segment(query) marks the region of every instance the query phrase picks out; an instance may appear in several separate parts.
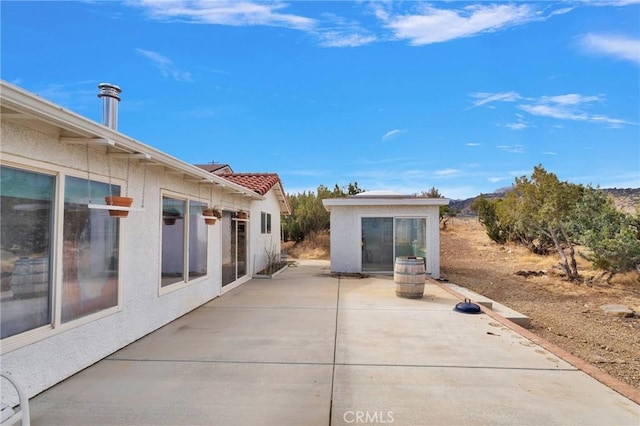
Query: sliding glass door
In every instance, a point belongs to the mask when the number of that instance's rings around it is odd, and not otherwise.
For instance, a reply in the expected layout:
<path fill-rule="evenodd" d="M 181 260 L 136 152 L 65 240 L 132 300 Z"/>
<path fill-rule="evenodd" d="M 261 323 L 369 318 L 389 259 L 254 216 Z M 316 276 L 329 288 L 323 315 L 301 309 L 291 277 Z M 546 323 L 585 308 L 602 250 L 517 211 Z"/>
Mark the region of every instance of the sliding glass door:
<path fill-rule="evenodd" d="M 361 241 L 362 253 L 362 272 L 389 272 L 394 270 L 395 258 L 399 256 L 417 256 L 426 258 L 427 230 L 425 217 L 419 218 L 366 217 L 362 219 Z"/>
<path fill-rule="evenodd" d="M 247 274 L 247 221 L 234 218 L 232 212 L 225 211 L 221 220 L 222 230 L 222 287 L 228 285 Z"/>
<path fill-rule="evenodd" d="M 393 218 L 386 218 L 366 217 L 362 219 L 362 239 L 361 243 L 362 249 L 362 272 L 389 271 L 393 270 L 393 265 L 394 261 L 393 254 Z"/>

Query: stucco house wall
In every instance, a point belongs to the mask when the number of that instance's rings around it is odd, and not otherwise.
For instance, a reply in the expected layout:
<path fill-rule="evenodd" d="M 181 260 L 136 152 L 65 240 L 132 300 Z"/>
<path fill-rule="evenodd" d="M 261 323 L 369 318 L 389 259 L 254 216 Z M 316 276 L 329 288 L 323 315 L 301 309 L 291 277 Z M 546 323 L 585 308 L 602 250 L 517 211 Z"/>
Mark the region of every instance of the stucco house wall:
<path fill-rule="evenodd" d="M 259 211 L 273 208 L 273 201 L 219 178 L 208 178 L 207 173 L 142 144 L 125 137 L 3 82 L 2 103 L 3 112 L 0 129 L 2 166 L 55 175 L 56 189 L 51 257 L 51 281 L 57 298 L 62 292 L 63 262 L 62 243 L 64 178 L 70 176 L 87 179 L 87 156 L 91 180 L 118 185 L 135 200 L 128 218 L 110 219 L 119 221 L 118 302 L 116 306 L 66 322 L 59 321 L 59 314 L 53 314 L 52 324 L 10 336 L 2 340 L 1 362 L 3 371 L 9 371 L 22 385 L 30 397 L 37 394 L 221 294 L 222 244 L 221 221 L 206 228 L 207 246 L 207 275 L 161 288 L 162 236 L 162 195 L 176 196 L 213 205 L 224 210 L 255 210 L 257 230 L 251 229 L 248 256 L 263 249 L 254 247 L 254 240 L 265 242 L 260 235 Z M 100 138 L 113 138 L 126 149 L 149 151 L 151 155 L 120 156 L 106 153 L 115 146 L 100 142 Z M 272 234 L 279 242 L 279 214 L 273 216 Z M 251 262 L 247 273 L 234 286 L 250 279 L 253 273 Z M 60 135 L 64 132 L 78 138 L 78 142 L 71 142 Z M 89 203 L 103 204 L 104 200 L 96 199 Z M 264 198 L 266 207 L 258 206 Z"/>
<path fill-rule="evenodd" d="M 251 259 L 252 273 L 256 274 L 265 268 L 268 264 L 268 259 L 267 252 L 279 255 L 281 250 L 281 223 L 280 219 L 281 209 L 281 204 L 275 193 L 275 189 L 272 188 L 264 195 L 265 199 L 253 203 L 250 212 L 250 226 L 251 242 L 250 246 L 254 248 Z M 262 211 L 271 214 L 271 232 L 263 234 L 261 228 L 261 217 Z"/>

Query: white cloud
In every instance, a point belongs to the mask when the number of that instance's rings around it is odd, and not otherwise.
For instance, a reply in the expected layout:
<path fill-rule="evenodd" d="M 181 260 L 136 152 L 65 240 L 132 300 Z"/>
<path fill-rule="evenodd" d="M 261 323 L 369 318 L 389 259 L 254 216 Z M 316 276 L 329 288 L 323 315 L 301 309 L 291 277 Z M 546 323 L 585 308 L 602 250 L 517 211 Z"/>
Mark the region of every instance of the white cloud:
<path fill-rule="evenodd" d="M 520 154 L 525 152 L 524 147 L 524 146 L 517 144 L 513 145 L 500 145 L 495 147 L 499 149 L 506 152 Z"/>
<path fill-rule="evenodd" d="M 523 115 L 518 113 L 516 113 L 516 121 L 511 123 L 507 123 L 503 126 L 514 130 L 521 130 L 529 127 L 529 123 L 525 120 Z"/>
<path fill-rule="evenodd" d="M 471 93 L 470 96 L 479 99 L 474 102 L 471 108 L 477 107 L 493 102 L 515 102 L 523 98 L 516 92 L 510 91 L 508 92 L 493 93 L 479 92 Z"/>
<path fill-rule="evenodd" d="M 616 7 L 632 5 L 636 4 L 640 4 L 640 0 L 594 0 L 587 2 L 585 0 L 584 4 L 591 6 L 605 6 L 609 7 L 614 6 Z"/>
<path fill-rule="evenodd" d="M 640 39 L 636 39 L 620 36 L 612 36 L 596 34 L 587 34 L 581 38 L 580 43 L 581 47 L 588 53 L 602 54 L 614 57 L 618 59 L 627 60 L 640 65 Z"/>
<path fill-rule="evenodd" d="M 482 144 L 474 142 L 468 142 L 470 143 L 466 143 L 465 145 L 471 147 L 479 146 Z"/>
<path fill-rule="evenodd" d="M 633 124 L 624 120 L 609 117 L 602 115 L 589 114 L 587 110 L 593 102 L 604 103 L 605 99 L 603 95 L 591 96 L 585 96 L 577 94 L 568 94 L 557 96 L 543 96 L 536 100 L 531 104 L 526 104 L 518 105 L 518 108 L 532 115 L 547 117 L 563 120 L 581 121 L 599 123 L 605 123 L 614 126 L 619 126 L 625 124 Z"/>
<path fill-rule="evenodd" d="M 150 60 L 159 70 L 164 77 L 169 77 L 177 81 L 184 81 L 189 82 L 193 81 L 192 77 L 190 72 L 182 71 L 176 69 L 172 61 L 168 58 L 156 52 L 151 51 L 138 48 L 135 48 L 136 52 L 142 56 Z"/>
<path fill-rule="evenodd" d="M 543 96 L 540 98 L 540 102 L 545 103 L 554 103 L 562 105 L 575 105 L 587 103 L 592 102 L 604 102 L 604 96 L 584 96 L 577 94 L 565 94 L 567 95 L 547 96 Z"/>
<path fill-rule="evenodd" d="M 325 47 L 357 47 L 377 41 L 376 35 L 352 32 L 330 31 L 324 31 L 319 33 L 320 40 L 320 46 Z"/>
<path fill-rule="evenodd" d="M 476 4 L 457 9 L 438 9 L 426 4 L 418 13 L 405 15 L 391 16 L 389 12 L 381 9 L 377 10 L 377 17 L 382 20 L 387 28 L 391 29 L 397 39 L 407 39 L 410 44 L 415 46 L 443 42 L 459 38 L 470 37 L 484 33 L 493 32 L 532 21 L 547 19 L 528 4 L 517 5 L 513 4 Z"/>
<path fill-rule="evenodd" d="M 551 155 L 555 156 L 559 154 L 557 152 L 549 151 L 544 151 L 546 152 L 541 152 L 545 155 Z"/>
<path fill-rule="evenodd" d="M 449 177 L 457 175 L 460 171 L 458 169 L 448 168 L 447 169 L 437 170 L 434 173 L 435 176 L 440 177 Z"/>
<path fill-rule="evenodd" d="M 396 129 L 389 131 L 382 136 L 382 140 L 385 141 L 393 138 L 397 136 L 402 133 L 406 132 L 406 130 Z"/>
<path fill-rule="evenodd" d="M 561 120 L 567 120 L 609 124 L 613 127 L 618 127 L 625 124 L 638 124 L 600 114 L 592 114 L 587 111 L 595 103 L 604 105 L 606 99 L 604 95 L 593 95 L 587 96 L 573 93 L 569 94 L 549 96 L 542 96 L 538 98 L 523 97 L 514 91 L 497 93 L 475 92 L 469 95 L 477 99 L 470 108 L 486 105 L 495 102 L 527 102 L 518 104 L 516 108 L 535 116 L 549 117 Z M 530 126 L 521 114 L 517 114 L 516 122 L 503 125 L 516 131 Z"/>
<path fill-rule="evenodd" d="M 261 2 L 221 0 L 213 1 L 190 1 L 142 0 L 134 4 L 146 9 L 152 18 L 163 20 L 173 20 L 187 22 L 236 26 L 252 26 L 256 25 L 284 27 L 302 30 L 309 30 L 315 26 L 317 20 L 297 15 L 284 13 L 280 11 L 288 6 L 283 2 L 273 2 L 265 3 Z"/>
<path fill-rule="evenodd" d="M 504 177 L 490 177 L 486 178 L 492 183 L 496 183 L 510 178 Z"/>
<path fill-rule="evenodd" d="M 528 127 L 528 126 L 526 123 L 522 122 L 516 122 L 512 123 L 506 123 L 504 126 L 509 128 L 513 130 L 521 130 Z"/>

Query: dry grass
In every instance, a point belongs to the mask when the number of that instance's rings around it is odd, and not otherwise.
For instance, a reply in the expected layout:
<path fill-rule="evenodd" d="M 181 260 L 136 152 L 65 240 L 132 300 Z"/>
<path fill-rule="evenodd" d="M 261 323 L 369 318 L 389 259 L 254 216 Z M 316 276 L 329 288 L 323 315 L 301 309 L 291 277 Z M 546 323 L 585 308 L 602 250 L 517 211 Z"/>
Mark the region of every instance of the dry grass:
<path fill-rule="evenodd" d="M 328 260 L 330 255 L 330 237 L 328 231 L 312 232 L 306 239 L 300 242 L 289 241 L 282 244 L 282 248 L 287 252 L 288 256 L 293 258 L 308 259 L 323 259 Z"/>

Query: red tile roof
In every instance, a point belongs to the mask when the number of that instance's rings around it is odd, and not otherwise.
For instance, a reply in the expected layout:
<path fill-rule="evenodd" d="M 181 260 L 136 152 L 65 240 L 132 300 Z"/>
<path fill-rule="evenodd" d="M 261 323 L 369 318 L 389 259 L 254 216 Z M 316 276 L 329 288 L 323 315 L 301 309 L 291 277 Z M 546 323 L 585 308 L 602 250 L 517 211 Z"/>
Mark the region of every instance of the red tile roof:
<path fill-rule="evenodd" d="M 278 175 L 274 173 L 225 173 L 218 176 L 245 187 L 261 195 L 265 195 L 272 187 L 280 182 Z"/>
<path fill-rule="evenodd" d="M 224 173 L 219 175 L 219 176 L 229 181 L 242 186 L 264 196 L 270 189 L 277 185 L 276 195 L 284 203 L 283 210 L 290 214 L 290 207 L 281 182 L 278 175 L 275 173 Z"/>

